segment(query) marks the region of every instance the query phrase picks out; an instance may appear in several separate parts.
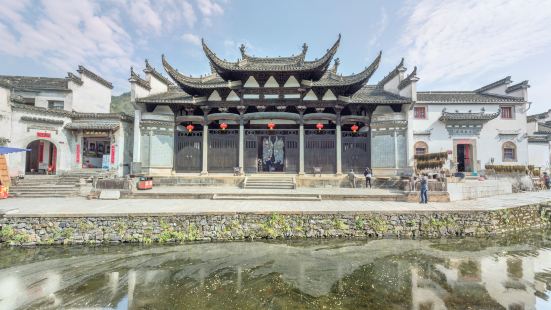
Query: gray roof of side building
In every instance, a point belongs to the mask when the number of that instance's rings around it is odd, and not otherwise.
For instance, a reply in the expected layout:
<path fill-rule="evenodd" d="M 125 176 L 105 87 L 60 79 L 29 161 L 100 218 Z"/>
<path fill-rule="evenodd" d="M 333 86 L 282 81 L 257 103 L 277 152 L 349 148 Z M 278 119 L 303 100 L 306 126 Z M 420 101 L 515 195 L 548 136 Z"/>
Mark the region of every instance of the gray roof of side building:
<path fill-rule="evenodd" d="M 417 94 L 417 102 L 444 103 L 520 103 L 524 102 L 524 98 L 509 96 L 503 96 L 491 94 L 484 94 L 474 91 L 419 91 Z"/>
<path fill-rule="evenodd" d="M 55 90 L 65 91 L 68 90 L 67 78 L 36 77 L 22 76 L 0 76 L 0 83 L 5 87 L 23 90 L 28 89 Z"/>

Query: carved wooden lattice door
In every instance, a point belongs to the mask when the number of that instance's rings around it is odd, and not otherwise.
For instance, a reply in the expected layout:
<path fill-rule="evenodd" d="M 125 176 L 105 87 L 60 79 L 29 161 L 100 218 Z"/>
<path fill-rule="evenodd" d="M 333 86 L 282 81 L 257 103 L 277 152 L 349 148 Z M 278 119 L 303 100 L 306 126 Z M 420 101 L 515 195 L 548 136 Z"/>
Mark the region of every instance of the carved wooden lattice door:
<path fill-rule="evenodd" d="M 208 145 L 209 143 L 208 156 L 208 172 L 226 172 L 228 173 L 233 172 L 233 168 L 238 166 L 239 138 L 239 131 L 227 129 L 228 130 L 209 130 Z"/>
<path fill-rule="evenodd" d="M 343 172 L 349 172 L 352 168 L 357 173 L 362 173 L 366 167 L 371 167 L 370 144 L 370 136 L 369 132 L 353 133 L 354 132 L 342 131 L 342 168 Z"/>
<path fill-rule="evenodd" d="M 336 147 L 335 130 L 305 130 L 305 173 L 313 173 L 315 167 L 320 167 L 322 173 L 336 173 Z"/>

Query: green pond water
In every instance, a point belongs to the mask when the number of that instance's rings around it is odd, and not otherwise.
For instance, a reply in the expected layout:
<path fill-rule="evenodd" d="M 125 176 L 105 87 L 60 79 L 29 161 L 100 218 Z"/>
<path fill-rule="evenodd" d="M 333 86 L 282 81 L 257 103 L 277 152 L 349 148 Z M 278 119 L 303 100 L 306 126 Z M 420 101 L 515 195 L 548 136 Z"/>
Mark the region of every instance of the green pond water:
<path fill-rule="evenodd" d="M 399 240 L 395 239 L 359 240 L 309 240 L 208 243 L 193 243 L 181 245 L 126 245 L 91 247 L 62 247 L 0 248 L 0 309 L 257 309 L 536 309 L 551 309 L 551 231 L 536 231 L 491 239 L 474 238 L 433 240 Z"/>

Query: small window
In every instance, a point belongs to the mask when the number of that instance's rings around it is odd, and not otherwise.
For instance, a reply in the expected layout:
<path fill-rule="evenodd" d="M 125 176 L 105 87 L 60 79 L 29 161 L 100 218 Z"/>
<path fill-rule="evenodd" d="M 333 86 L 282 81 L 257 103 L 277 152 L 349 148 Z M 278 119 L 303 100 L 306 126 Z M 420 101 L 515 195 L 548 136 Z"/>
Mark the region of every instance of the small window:
<path fill-rule="evenodd" d="M 35 98 L 23 98 L 23 101 L 25 105 L 35 106 Z"/>
<path fill-rule="evenodd" d="M 420 141 L 414 144 L 414 155 L 424 155 L 428 153 L 428 145 L 424 142 Z"/>
<path fill-rule="evenodd" d="M 62 101 L 48 101 L 48 108 L 51 109 L 63 110 L 64 108 L 64 102 Z"/>
<path fill-rule="evenodd" d="M 501 118 L 504 119 L 513 119 L 513 108 L 510 106 L 506 106 L 508 107 L 500 107 L 501 111 Z"/>
<path fill-rule="evenodd" d="M 517 161 L 516 154 L 516 146 L 514 143 L 510 142 L 507 142 L 503 144 L 502 153 L 503 151 L 503 161 L 506 162 L 512 162 Z"/>
<path fill-rule="evenodd" d="M 417 119 L 426 119 L 426 107 L 414 107 L 414 118 Z"/>

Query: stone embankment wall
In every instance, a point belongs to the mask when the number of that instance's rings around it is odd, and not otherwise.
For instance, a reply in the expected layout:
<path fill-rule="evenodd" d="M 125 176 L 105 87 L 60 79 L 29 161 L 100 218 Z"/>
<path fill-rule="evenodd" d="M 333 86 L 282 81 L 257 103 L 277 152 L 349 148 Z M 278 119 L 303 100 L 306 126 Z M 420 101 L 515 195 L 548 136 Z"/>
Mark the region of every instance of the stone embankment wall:
<path fill-rule="evenodd" d="M 155 242 L 163 243 L 202 240 L 228 240 L 270 238 L 321 238 L 344 237 L 412 237 L 485 236 L 549 226 L 551 215 L 551 202 L 513 208 L 490 211 L 450 212 L 407 212 L 399 213 L 380 212 L 358 213 L 290 214 L 237 214 L 122 216 L 42 217 L 6 216 L 0 219 L 0 239 L 4 244 L 21 245 L 50 244 L 92 244 L 130 242 L 150 243 Z"/>

